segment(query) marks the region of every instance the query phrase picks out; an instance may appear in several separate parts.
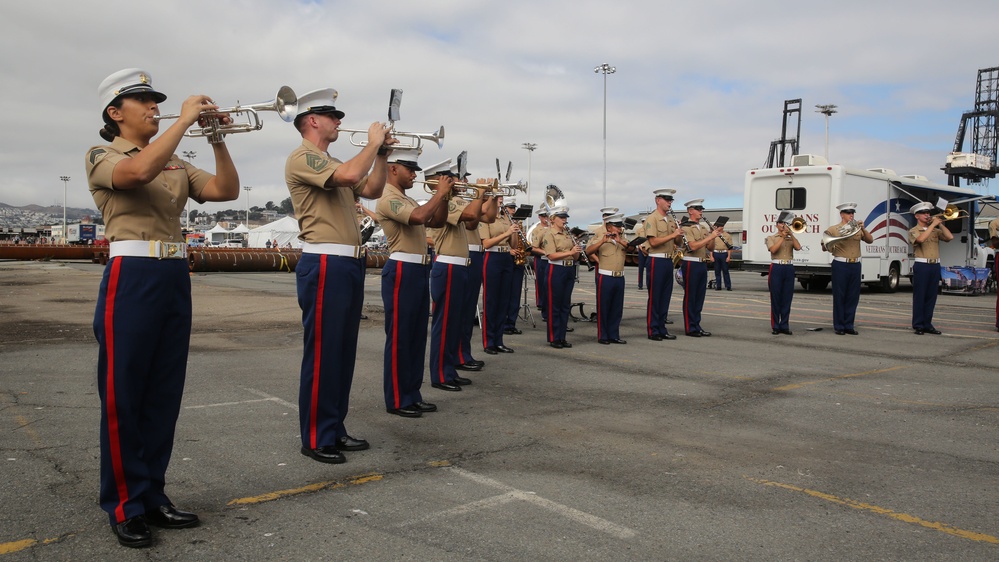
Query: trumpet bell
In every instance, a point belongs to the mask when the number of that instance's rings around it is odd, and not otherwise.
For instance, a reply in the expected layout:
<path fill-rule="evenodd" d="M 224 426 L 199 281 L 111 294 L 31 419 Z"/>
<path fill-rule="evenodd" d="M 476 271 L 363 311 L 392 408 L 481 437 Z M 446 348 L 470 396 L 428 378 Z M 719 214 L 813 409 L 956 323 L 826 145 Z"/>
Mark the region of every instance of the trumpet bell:
<path fill-rule="evenodd" d="M 798 234 L 804 233 L 807 227 L 807 222 L 804 218 L 800 216 L 796 216 L 792 221 L 789 226 L 790 229 L 793 233 Z"/>
<path fill-rule="evenodd" d="M 945 221 L 949 221 L 969 217 L 969 213 L 965 210 L 960 208 L 955 205 L 947 205 L 947 206 L 943 213 L 935 215 Z"/>

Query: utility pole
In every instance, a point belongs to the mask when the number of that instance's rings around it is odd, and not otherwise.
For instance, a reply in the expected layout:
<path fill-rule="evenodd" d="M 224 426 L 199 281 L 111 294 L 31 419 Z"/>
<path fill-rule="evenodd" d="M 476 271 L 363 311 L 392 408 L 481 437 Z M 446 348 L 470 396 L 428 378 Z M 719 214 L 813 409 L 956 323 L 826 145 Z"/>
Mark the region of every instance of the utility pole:
<path fill-rule="evenodd" d="M 63 175 L 65 176 L 60 176 L 60 180 L 64 183 L 63 224 L 62 231 L 63 243 L 65 243 L 68 238 L 67 223 L 67 196 L 68 182 L 71 177 Z"/>
<path fill-rule="evenodd" d="M 246 226 L 249 230 L 249 224 L 250 196 L 250 192 L 253 188 L 250 186 L 244 186 L 244 190 L 247 192 L 246 211 Z"/>
<path fill-rule="evenodd" d="M 607 106 L 607 75 L 612 74 L 616 72 L 616 68 L 606 63 L 604 63 L 594 68 L 594 73 L 603 73 L 604 76 L 603 81 L 604 94 L 603 99 L 603 187 L 603 206 L 606 206 L 606 186 L 607 164 L 607 152 L 606 148 L 607 142 L 606 110 Z"/>
<path fill-rule="evenodd" d="M 537 143 L 524 142 L 521 147 L 529 152 L 529 158 L 527 192 L 527 199 L 529 205 L 530 203 L 531 175 L 532 160 L 532 156 L 533 152 L 537 147 Z M 529 224 L 530 222 L 530 218 L 526 223 Z"/>
<path fill-rule="evenodd" d="M 825 115 L 825 157 L 828 162 L 829 159 L 829 118 L 832 114 L 837 113 L 837 106 L 833 104 L 827 104 L 821 105 L 817 104 L 815 107 L 817 108 L 817 112 Z"/>
<path fill-rule="evenodd" d="M 196 156 L 196 151 L 182 151 L 183 156 L 189 160 L 193 165 L 193 160 Z M 187 230 L 190 230 L 190 197 L 188 197 L 187 202 L 187 213 L 186 224 Z"/>

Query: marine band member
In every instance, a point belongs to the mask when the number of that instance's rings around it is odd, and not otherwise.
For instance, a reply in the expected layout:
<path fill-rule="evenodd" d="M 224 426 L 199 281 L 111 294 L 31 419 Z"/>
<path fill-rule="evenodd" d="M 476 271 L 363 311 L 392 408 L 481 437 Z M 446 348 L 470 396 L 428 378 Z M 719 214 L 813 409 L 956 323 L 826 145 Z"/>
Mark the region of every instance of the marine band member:
<path fill-rule="evenodd" d="M 874 238 L 864 227 L 863 221 L 856 221 L 859 229 L 854 235 L 835 244 L 833 249 L 832 274 L 833 314 L 834 332 L 838 335 L 858 335 L 855 326 L 855 317 L 860 295 L 862 268 L 860 261 L 861 255 L 861 242 L 872 243 Z M 824 233 L 833 236 L 839 236 L 841 229 L 846 227 L 854 219 L 857 203 L 848 202 L 837 206 L 840 213 L 841 222 L 827 229 Z M 823 244 L 822 250 L 829 251 Z"/>
<path fill-rule="evenodd" d="M 381 197 L 386 181 L 388 154 L 397 140 L 389 136 L 390 127 L 381 123 L 372 123 L 368 130 L 368 144 L 353 158 L 343 163 L 327 154 L 329 146 L 338 139 L 338 126 L 345 113 L 335 108 L 336 91 L 330 88 L 310 92 L 300 97 L 294 125 L 303 138 L 301 145 L 291 153 L 286 164 L 286 181 L 299 224 L 302 253 L 296 272 L 299 304 L 303 312 L 304 346 L 299 397 L 299 413 L 303 455 L 323 463 L 344 463 L 346 459 L 342 452 L 363 450 L 369 447 L 367 440 L 351 438 L 345 427 L 356 354 L 359 325 L 364 296 L 365 255 L 354 205 L 355 196 L 370 199 Z"/>
<path fill-rule="evenodd" d="M 691 222 L 682 227 L 689 251 L 685 253 L 682 263 L 684 282 L 684 296 L 683 300 L 685 332 L 687 336 L 698 337 L 709 337 L 712 333 L 702 330 L 700 323 L 707 283 L 707 267 L 708 247 L 724 232 L 721 226 L 709 230 L 700 224 L 703 214 L 703 199 L 696 199 L 684 203 Z"/>
<path fill-rule="evenodd" d="M 482 318 L 483 346 L 485 353 L 493 355 L 500 353 L 513 353 L 514 350 L 504 345 L 503 334 L 513 281 L 514 257 L 511 253 L 511 244 L 519 229 L 501 211 L 493 223 L 479 223 L 479 233 L 485 253 L 483 267 L 483 301 Z M 497 197 L 497 204 L 502 207 L 502 197 Z"/>
<path fill-rule="evenodd" d="M 541 310 L 543 321 L 547 322 L 546 292 L 547 266 L 547 257 L 544 251 L 541 247 L 541 241 L 545 232 L 549 227 L 549 220 L 548 211 L 541 207 L 537 212 L 539 222 L 530 233 L 531 252 L 534 262 L 536 303 L 537 307 Z"/>
<path fill-rule="evenodd" d="M 656 206 L 656 210 L 650 213 L 644 220 L 642 230 L 647 240 L 643 245 L 647 250 L 648 286 L 647 315 L 647 338 L 655 341 L 675 340 L 676 336 L 669 334 L 666 328 L 669 305 L 674 285 L 673 257 L 679 245 L 682 245 L 682 231 L 671 214 L 671 208 L 676 190 L 665 188 L 654 191 Z"/>
<path fill-rule="evenodd" d="M 768 286 L 771 304 L 771 319 L 772 335 L 783 334 L 792 335 L 789 325 L 789 316 L 793 297 L 795 278 L 795 269 L 793 263 L 794 251 L 801 251 L 801 245 L 794 235 L 789 226 L 794 219 L 793 213 L 782 211 L 776 221 L 777 233 L 766 238 L 765 243 L 771 255 L 771 263 L 768 276 Z"/>
<path fill-rule="evenodd" d="M 620 338 L 619 330 L 623 312 L 625 286 L 624 267 L 629 244 L 624 234 L 624 216 L 618 213 L 604 216 L 604 225 L 595 234 L 586 248 L 586 254 L 600 261 L 596 274 L 597 318 L 598 343 L 606 345 L 611 344 L 626 344 L 626 341 Z"/>
<path fill-rule="evenodd" d="M 926 202 L 921 202 L 911 206 L 910 211 L 917 219 L 917 225 L 909 230 L 908 238 L 914 249 L 914 262 L 912 272 L 913 298 L 912 326 L 916 335 L 921 335 L 925 333 L 940 334 L 941 332 L 934 327 L 932 322 L 941 276 L 939 241 L 948 242 L 953 240 L 954 236 L 945 225 L 941 217 L 931 215 L 933 204 Z"/>
<path fill-rule="evenodd" d="M 571 305 L 572 290 L 575 280 L 576 263 L 582 250 L 571 238 L 566 227 L 566 222 L 569 216 L 567 206 L 561 205 L 551 208 L 550 227 L 544 234 L 541 245 L 548 257 L 547 294 L 548 313 L 547 340 L 551 347 L 559 349 L 573 347 L 565 338 Z"/>

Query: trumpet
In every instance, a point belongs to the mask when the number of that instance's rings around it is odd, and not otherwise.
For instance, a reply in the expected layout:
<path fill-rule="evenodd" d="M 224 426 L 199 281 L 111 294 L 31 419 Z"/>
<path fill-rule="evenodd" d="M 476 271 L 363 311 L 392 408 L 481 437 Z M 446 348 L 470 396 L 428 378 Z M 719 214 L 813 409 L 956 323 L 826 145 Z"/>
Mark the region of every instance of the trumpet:
<path fill-rule="evenodd" d="M 518 181 L 517 183 L 506 183 L 495 186 L 491 186 L 491 189 L 486 192 L 486 196 L 499 196 L 508 197 L 515 196 L 518 191 L 521 193 L 526 193 L 527 187 L 526 183 L 522 181 Z"/>
<path fill-rule="evenodd" d="M 487 189 L 493 186 L 482 184 L 473 184 L 465 182 L 455 182 L 452 188 L 452 192 L 447 198 L 457 197 L 462 199 L 473 200 L 478 199 L 480 195 L 478 190 L 483 189 Z M 424 191 L 429 194 L 433 195 L 436 191 L 430 187 L 439 184 L 439 180 L 432 180 L 426 181 L 414 180 L 414 183 L 419 183 L 424 185 Z"/>
<path fill-rule="evenodd" d="M 945 211 L 932 216 L 942 218 L 945 222 L 962 218 L 966 218 L 970 216 L 966 210 L 958 208 L 956 205 L 947 205 Z"/>
<path fill-rule="evenodd" d="M 796 234 L 800 234 L 806 231 L 807 226 L 807 222 L 805 218 L 801 216 L 795 216 L 792 220 L 788 227 L 792 233 Z"/>
<path fill-rule="evenodd" d="M 238 104 L 232 107 L 202 112 L 201 117 L 206 120 L 206 125 L 202 127 L 195 127 L 185 132 L 184 136 L 191 137 L 206 137 L 210 144 L 217 144 L 223 142 L 224 134 L 242 133 L 260 130 L 263 125 L 257 112 L 262 111 L 276 111 L 281 119 L 287 122 L 291 122 L 297 113 L 298 99 L 293 89 L 288 86 L 282 86 L 278 91 L 274 99 L 270 101 L 243 106 Z M 247 122 L 224 124 L 220 120 L 227 115 L 238 115 L 247 113 Z M 180 114 L 169 114 L 152 116 L 156 121 L 179 118 Z"/>
<path fill-rule="evenodd" d="M 390 134 L 395 138 L 402 138 L 413 139 L 407 144 L 397 144 L 391 146 L 395 149 L 418 149 L 422 147 L 423 140 L 433 141 L 439 148 L 443 148 L 443 139 L 445 136 L 445 130 L 443 125 L 437 131 L 426 133 L 404 132 L 391 131 Z M 355 140 L 356 135 L 367 135 L 368 130 L 339 128 L 338 131 L 344 133 L 349 133 L 349 142 L 354 146 L 363 147 L 369 143 L 365 140 Z"/>

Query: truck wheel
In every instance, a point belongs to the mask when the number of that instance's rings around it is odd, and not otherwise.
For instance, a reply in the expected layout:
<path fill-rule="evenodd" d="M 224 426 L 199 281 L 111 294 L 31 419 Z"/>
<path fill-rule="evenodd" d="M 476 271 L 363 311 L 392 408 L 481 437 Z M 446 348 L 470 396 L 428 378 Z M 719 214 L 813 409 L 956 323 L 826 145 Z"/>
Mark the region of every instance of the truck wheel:
<path fill-rule="evenodd" d="M 898 263 L 892 263 L 890 267 L 887 275 L 881 278 L 881 288 L 883 292 L 890 293 L 896 292 L 898 288 L 900 279 L 900 268 Z"/>
<path fill-rule="evenodd" d="M 809 290 L 814 292 L 823 291 L 827 288 L 832 278 L 824 277 L 813 277 L 811 281 L 809 286 Z"/>
<path fill-rule="evenodd" d="M 799 282 L 802 288 L 806 291 L 810 290 L 810 284 L 809 280 L 805 279 L 800 279 Z"/>

